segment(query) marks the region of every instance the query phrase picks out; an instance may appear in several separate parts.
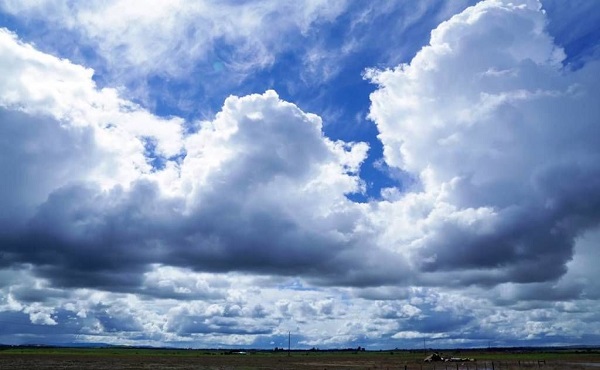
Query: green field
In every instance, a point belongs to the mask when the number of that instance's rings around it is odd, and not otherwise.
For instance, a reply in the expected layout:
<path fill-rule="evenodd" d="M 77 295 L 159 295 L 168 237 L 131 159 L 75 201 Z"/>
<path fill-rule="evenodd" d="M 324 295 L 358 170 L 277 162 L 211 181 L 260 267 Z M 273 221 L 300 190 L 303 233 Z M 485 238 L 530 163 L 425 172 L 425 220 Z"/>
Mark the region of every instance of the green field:
<path fill-rule="evenodd" d="M 65 370 L 72 369 L 114 369 L 118 370 L 161 369 L 179 370 L 188 369 L 254 370 L 279 369 L 297 370 L 367 369 L 371 370 L 380 369 L 435 370 L 456 369 L 495 370 L 530 369 L 537 368 L 549 370 L 568 369 L 600 369 L 600 350 L 440 350 L 439 353 L 446 357 L 474 358 L 475 362 L 431 363 L 422 363 L 426 355 L 423 351 L 303 351 L 281 352 L 248 350 L 241 354 L 235 351 L 128 348 L 42 348 L 6 347 L 0 351 L 0 369 L 22 370 L 27 369 Z"/>

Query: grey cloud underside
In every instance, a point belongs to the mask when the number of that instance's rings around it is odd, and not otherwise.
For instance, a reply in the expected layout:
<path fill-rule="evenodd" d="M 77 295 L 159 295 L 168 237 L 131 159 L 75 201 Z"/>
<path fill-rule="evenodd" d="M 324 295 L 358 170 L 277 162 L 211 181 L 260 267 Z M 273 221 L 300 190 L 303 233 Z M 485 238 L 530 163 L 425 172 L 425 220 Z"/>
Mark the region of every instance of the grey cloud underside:
<path fill-rule="evenodd" d="M 44 201 L 48 192 L 69 181 L 76 181 L 72 174 L 76 173 L 81 178 L 85 177 L 86 161 L 93 162 L 96 155 L 93 135 L 90 130 L 84 129 L 57 130 L 57 122 L 48 117 L 37 117 L 28 115 L 18 111 L 13 111 L 0 108 L 0 165 L 4 174 L 0 182 L 0 201 L 1 205 L 0 216 L 4 231 L 9 230 L 9 225 L 19 225 L 31 215 L 39 204 Z"/>
<path fill-rule="evenodd" d="M 552 102 L 536 118 L 526 117 L 515 120 L 514 124 L 527 125 L 537 121 L 543 125 L 554 125 L 556 120 L 550 117 L 564 117 L 564 127 L 555 126 L 552 136 L 547 136 L 537 129 L 535 134 L 522 136 L 523 146 L 528 151 L 516 154 L 523 160 L 515 159 L 516 167 L 527 161 L 533 161 L 526 168 L 530 172 L 506 176 L 498 182 L 477 179 L 477 172 L 466 176 L 455 184 L 453 195 L 459 204 L 470 207 L 491 206 L 498 210 L 496 220 L 478 230 L 450 222 L 444 223 L 419 252 L 425 262 L 421 265 L 425 271 L 449 271 L 462 268 L 473 269 L 499 268 L 506 270 L 506 275 L 488 282 L 493 283 L 503 279 L 520 283 L 539 282 L 557 279 L 566 272 L 566 263 L 572 258 L 575 241 L 585 231 L 596 226 L 600 220 L 600 159 L 597 139 L 600 135 L 598 120 L 600 113 L 592 104 L 591 100 L 584 99 L 570 107 Z M 510 173 L 512 169 L 508 163 L 499 165 L 492 159 L 487 165 L 485 159 L 482 164 L 500 173 Z M 592 99 L 599 94 L 592 85 L 586 84 L 587 94 Z M 516 148 L 511 142 L 504 150 L 511 151 Z M 426 256 L 438 256 L 434 261 L 427 261 Z M 487 284 L 484 276 L 478 283 Z M 591 70 L 598 70 L 596 65 Z"/>
<path fill-rule="evenodd" d="M 97 147 L 95 129 L 72 127 L 61 119 L 4 109 L 0 110 L 0 163 L 8 175 L 0 179 L 2 267 L 31 268 L 35 275 L 49 279 L 53 287 L 91 287 L 116 292 L 133 292 L 167 298 L 189 298 L 193 295 L 145 287 L 145 275 L 157 265 L 184 267 L 199 272 L 237 272 L 284 276 L 299 276 L 314 284 L 366 287 L 402 285 L 455 286 L 524 283 L 524 288 L 506 295 L 506 300 L 541 298 L 527 293 L 529 288 L 560 298 L 577 297 L 583 290 L 534 284 L 556 281 L 567 273 L 576 239 L 600 223 L 600 181 L 598 63 L 593 61 L 576 71 L 561 68 L 559 52 L 543 29 L 543 16 L 536 10 L 521 10 L 485 4 L 443 24 L 434 32 L 431 43 L 411 63 L 393 70 L 373 72 L 379 90 L 372 95 L 372 117 L 379 129 L 388 166 L 421 178 L 423 188 L 389 200 L 359 206 L 344 197 L 348 193 L 361 190 L 357 171 L 337 157 L 352 153 L 352 143 L 333 142 L 324 136 L 317 120 L 272 94 L 228 99 L 217 118 L 184 138 L 187 156 L 175 165 L 182 179 L 181 193 L 164 191 L 157 179 L 140 177 L 132 182 L 107 188 L 86 177 L 95 167 L 105 165 L 105 153 Z M 411 195 L 422 199 L 423 209 L 402 219 L 394 213 L 404 210 Z M 403 293 L 386 288 L 363 291 L 363 297 L 396 296 Z M 180 323 L 181 332 L 211 330 L 210 324 Z M 39 292 L 20 292 L 22 300 L 34 301 Z M 459 317 L 456 325 L 468 323 L 469 317 Z M 196 296 L 214 297 L 214 292 L 206 291 Z M 408 330 L 430 331 L 415 324 Z M 403 236 L 419 228 L 415 236 Z M 324 175 L 331 166 L 333 175 Z"/>
<path fill-rule="evenodd" d="M 422 174 L 426 189 L 439 189 L 440 204 L 452 210 L 444 211 L 447 218 L 433 220 L 412 261 L 419 266 L 429 284 L 494 285 L 504 282 L 530 283 L 556 280 L 565 274 L 577 238 L 600 221 L 599 162 L 598 139 L 600 135 L 597 78 L 600 67 L 597 62 L 590 62 L 575 72 L 561 66 L 562 56 L 543 29 L 545 20 L 537 10 L 524 8 L 518 10 L 506 4 L 496 7 L 481 3 L 438 27 L 432 34 L 432 43 L 408 64 L 394 70 L 375 73 L 374 78 L 381 88 L 372 95 L 371 116 L 379 127 L 388 163 Z"/>
<path fill-rule="evenodd" d="M 243 271 L 263 274 L 300 275 L 326 283 L 377 284 L 384 280 L 397 278 L 391 270 L 389 275 L 381 275 L 383 261 L 374 261 L 373 267 L 379 269 L 372 277 L 362 264 L 364 259 L 370 259 L 360 248 L 359 241 L 340 242 L 320 233 L 301 230 L 299 225 L 275 212 L 264 213 L 243 210 L 237 205 L 227 207 L 217 201 L 216 210 L 209 206 L 185 217 L 176 211 L 178 201 L 159 199 L 155 186 L 147 183 L 138 183 L 128 192 L 114 190 L 106 194 L 96 188 L 76 185 L 62 189 L 50 195 L 48 201 L 42 205 L 22 233 L 5 242 L 5 262 L 32 263 L 39 275 L 51 279 L 56 285 L 66 287 L 93 287 L 111 290 L 132 290 L 142 283 L 142 275 L 152 263 L 186 267 L 199 271 Z M 213 199 L 226 198 L 229 193 L 213 194 Z"/>
<path fill-rule="evenodd" d="M 17 180 L 25 186 L 38 186 L 40 203 L 21 219 L 5 207 L 6 219 L 20 219 L 19 226 L 11 229 L 6 222 L 1 234 L 3 247 L 2 262 L 3 266 L 32 265 L 34 274 L 49 279 L 55 287 L 92 287 L 112 291 L 132 292 L 177 298 L 190 298 L 185 294 L 174 294 L 143 288 L 144 274 L 156 263 L 213 272 L 236 271 L 283 275 L 301 275 L 324 284 L 377 284 L 384 280 L 398 278 L 396 255 L 386 257 L 388 272 L 383 269 L 385 252 L 370 255 L 369 242 L 365 235 L 355 234 L 354 229 L 362 216 L 358 210 L 351 211 L 352 203 L 341 198 L 348 208 L 306 220 L 302 218 L 311 209 L 292 208 L 302 204 L 295 201 L 289 204 L 271 191 L 279 191 L 282 198 L 294 196 L 294 190 L 285 189 L 294 183 L 310 181 L 318 171 L 318 166 L 332 159 L 319 131 L 292 112 L 275 112 L 266 123 L 270 128 L 248 119 L 239 121 L 240 129 L 230 140 L 239 154 L 226 161 L 220 170 L 208 176 L 206 188 L 198 187 L 192 206 L 182 197 L 163 195 L 156 183 L 148 180 L 137 180 L 127 189 L 117 186 L 105 191 L 91 181 L 61 178 L 51 183 L 56 173 L 77 173 L 94 159 L 88 155 L 65 156 L 71 149 L 86 148 L 88 153 L 93 153 L 93 145 L 85 135 L 65 129 L 59 122 L 50 118 L 4 111 L 3 130 L 25 130 L 43 157 L 30 160 L 23 153 L 27 146 L 4 146 L 4 157 L 11 160 L 16 176 L 3 178 L 6 199 L 17 199 L 23 186 L 13 186 Z M 54 138 L 70 138 L 56 143 L 57 154 L 43 150 L 37 143 Z M 38 175 L 51 184 L 45 187 L 34 180 Z M 42 159 L 47 162 L 47 167 L 38 167 Z M 36 131 L 32 125 L 47 128 Z M 368 270 L 377 267 L 376 274 Z"/>
<path fill-rule="evenodd" d="M 238 317 L 214 317 L 189 315 L 183 315 L 170 322 L 167 325 L 167 331 L 185 335 L 188 334 L 200 334 L 217 333 L 221 334 L 260 335 L 273 334 L 272 328 L 276 326 L 276 321 L 270 320 L 258 321 L 250 319 Z"/>

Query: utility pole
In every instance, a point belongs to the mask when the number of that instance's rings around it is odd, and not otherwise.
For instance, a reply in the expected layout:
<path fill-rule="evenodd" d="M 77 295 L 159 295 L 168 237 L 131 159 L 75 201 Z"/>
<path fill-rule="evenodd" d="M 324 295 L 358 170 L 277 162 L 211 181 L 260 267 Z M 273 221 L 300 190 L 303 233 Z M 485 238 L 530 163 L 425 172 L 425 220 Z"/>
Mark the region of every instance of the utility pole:
<path fill-rule="evenodd" d="M 291 356 L 291 332 L 288 332 L 288 357 Z"/>

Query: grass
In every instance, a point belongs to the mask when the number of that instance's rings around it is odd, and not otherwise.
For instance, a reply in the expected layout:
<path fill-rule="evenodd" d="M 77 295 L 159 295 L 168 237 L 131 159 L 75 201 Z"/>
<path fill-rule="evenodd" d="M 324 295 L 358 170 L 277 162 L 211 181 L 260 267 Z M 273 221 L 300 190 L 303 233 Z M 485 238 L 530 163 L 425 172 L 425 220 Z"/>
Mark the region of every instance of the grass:
<path fill-rule="evenodd" d="M 229 354 L 229 351 L 215 350 L 152 349 L 144 348 L 91 348 L 5 347 L 0 352 L 0 368 L 21 369 L 132 369 L 206 369 L 263 370 L 267 369 L 310 370 L 357 370 L 361 369 L 380 370 L 409 370 L 482 369 L 486 368 L 491 369 L 491 361 L 495 364 L 495 370 L 504 370 L 542 368 L 546 370 L 571 369 L 584 369 L 584 363 L 600 363 L 600 350 L 520 350 L 516 349 L 504 350 L 445 350 L 437 351 L 445 357 L 475 358 L 478 362 L 461 364 L 440 363 L 424 364 L 423 360 L 426 356 L 423 351 L 404 351 L 400 350 L 388 351 L 293 351 L 290 356 L 285 352 L 261 351 L 249 351 L 245 354 Z"/>

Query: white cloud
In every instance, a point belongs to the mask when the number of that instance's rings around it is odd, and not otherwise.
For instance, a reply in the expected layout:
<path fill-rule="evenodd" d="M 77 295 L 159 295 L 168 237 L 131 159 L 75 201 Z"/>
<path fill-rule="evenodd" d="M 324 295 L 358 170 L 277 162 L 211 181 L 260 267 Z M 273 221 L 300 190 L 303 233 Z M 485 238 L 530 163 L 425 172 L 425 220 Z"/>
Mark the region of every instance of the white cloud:
<path fill-rule="evenodd" d="M 526 337 L 555 336 L 557 343 L 577 333 L 595 333 L 597 320 L 597 290 L 592 287 L 599 215 L 598 80 L 600 65 L 592 61 L 576 72 L 561 68 L 563 54 L 544 30 L 545 19 L 536 2 L 512 3 L 486 0 L 434 29 L 430 43 L 410 63 L 391 70 L 369 72 L 379 88 L 372 96 L 371 116 L 380 130 L 387 165 L 418 176 L 421 184 L 407 193 L 387 188 L 384 200 L 358 205 L 344 196 L 365 187 L 358 174 L 367 151 L 366 144 L 331 140 L 323 134 L 322 119 L 280 99 L 275 91 L 227 99 L 214 119 L 191 123 L 177 117 L 161 118 L 126 99 L 115 89 L 96 87 L 92 70 L 42 52 L 3 29 L 0 34 L 0 106 L 0 166 L 14 175 L 0 178 L 0 227 L 1 263 L 0 315 L 44 333 L 46 325 L 65 338 L 131 344 L 191 343 L 206 346 L 270 343 L 297 331 L 300 345 L 338 346 L 377 343 L 382 347 L 427 337 L 444 344 L 486 342 L 491 335 L 504 344 Z M 123 7 L 113 25 L 85 12 L 100 3 L 58 8 L 57 23 L 82 28 L 101 48 L 113 49 L 120 42 L 116 36 L 128 17 L 140 17 L 142 28 L 125 32 L 120 53 L 127 67 L 141 65 L 142 74 L 179 56 L 188 45 L 171 45 L 159 36 L 186 31 L 173 24 L 183 3 L 169 3 L 157 13 L 154 8 L 134 9 L 115 1 L 112 6 Z M 273 56 L 261 48 L 277 40 L 257 38 L 257 44 L 244 44 L 252 32 L 267 32 L 259 21 L 276 3 L 262 1 L 263 9 L 248 5 L 240 30 L 229 29 L 232 15 L 223 13 L 225 28 L 200 39 L 209 43 L 216 37 L 229 37 L 253 64 Z M 316 2 L 306 10 L 290 2 L 286 11 L 304 14 L 285 26 L 306 31 L 313 22 L 334 17 L 342 10 Z M 57 2 L 4 3 L 30 15 Z M 138 55 L 157 58 L 148 63 Z"/>
<path fill-rule="evenodd" d="M 382 234 L 385 241 L 394 248 L 408 250 L 413 262 L 425 274 L 419 279 L 428 284 L 493 284 L 504 281 L 523 282 L 545 281 L 559 278 L 566 270 L 566 263 L 571 259 L 574 239 L 590 226 L 598 223 L 598 193 L 594 188 L 600 179 L 599 155 L 597 143 L 599 108 L 594 102 L 598 96 L 598 63 L 592 62 L 577 71 L 563 70 L 561 62 L 565 55 L 545 31 L 545 17 L 536 1 L 517 3 L 484 1 L 443 23 L 432 32 L 430 45 L 425 47 L 408 63 L 391 70 L 371 71 L 367 74 L 380 88 L 372 94 L 371 116 L 379 129 L 387 165 L 420 175 L 423 191 L 394 198 L 377 205 L 376 222 L 386 230 L 401 230 L 401 233 Z"/>
<path fill-rule="evenodd" d="M 395 270 L 403 259 L 370 243 L 371 229 L 364 223 L 363 206 L 349 201 L 344 195 L 363 189 L 357 170 L 366 156 L 367 144 L 332 141 L 323 135 L 321 119 L 279 99 L 274 91 L 242 97 L 229 97 L 213 121 L 198 122 L 198 131 L 184 135 L 183 120 L 176 117 L 163 119 L 122 98 L 112 89 L 98 89 L 92 80 L 92 71 L 43 53 L 3 29 L 0 40 L 4 52 L 1 62 L 8 72 L 0 80 L 6 94 L 0 98 L 6 117 L 2 127 L 13 140 L 23 140 L 16 134 L 28 136 L 29 146 L 6 146 L 4 157 L 15 169 L 19 186 L 10 186 L 15 178 L 5 178 L 3 195 L 12 206 L 4 211 L 4 220 L 20 220 L 19 228 L 13 229 L 4 224 L 3 238 L 10 246 L 6 251 L 7 263 L 33 263 L 37 273 L 62 286 L 118 288 L 129 292 L 144 281 L 143 274 L 154 264 L 174 265 L 200 271 L 242 270 L 268 274 L 306 274 L 323 283 L 373 284 L 382 279 L 399 278 L 404 272 Z M 43 146 L 48 137 L 56 137 L 57 146 Z M 36 170 L 43 174 L 41 182 L 31 182 Z M 152 166 L 153 156 L 159 156 L 164 166 Z M 164 286 L 158 285 L 154 294 L 166 294 Z M 29 147 L 34 147 L 37 156 L 26 155 Z M 41 243 L 50 245 L 45 250 L 34 247 Z M 155 145 L 147 148 L 147 139 Z M 23 186 L 33 191 L 20 191 Z"/>
<path fill-rule="evenodd" d="M 2 52 L 1 66 L 5 72 L 0 78 L 1 93 L 0 106 L 6 110 L 23 112 L 31 117 L 49 117 L 55 121 L 52 125 L 43 123 L 38 124 L 48 126 L 48 135 L 70 136 L 72 141 L 78 135 L 79 144 L 70 144 L 70 150 L 84 149 L 91 153 L 97 152 L 104 157 L 86 165 L 90 167 L 86 172 L 86 179 L 97 182 L 108 188 L 117 184 L 125 185 L 137 178 L 152 171 L 152 167 L 144 155 L 144 140 L 151 137 L 156 143 L 155 153 L 168 158 L 179 154 L 183 148 L 182 133 L 182 120 L 178 118 L 164 119 L 155 116 L 133 103 L 120 98 L 115 89 L 98 89 L 92 79 L 93 71 L 38 51 L 30 45 L 20 42 L 15 35 L 4 29 L 0 29 L 0 48 Z M 78 173 L 64 171 L 63 182 L 69 177 L 73 182 L 81 178 Z M 17 130 L 33 130 L 27 135 L 35 135 L 35 126 L 26 128 L 16 126 Z M 55 151 L 59 148 L 48 148 Z"/>
<path fill-rule="evenodd" d="M 35 303 L 23 309 L 23 313 L 29 314 L 30 319 L 33 324 L 48 325 L 57 325 L 57 323 L 51 315 L 55 312 L 52 308 L 40 306 L 42 305 Z"/>
<path fill-rule="evenodd" d="M 255 68 L 261 68 L 271 64 L 276 54 L 285 47 L 284 39 L 292 33 L 306 33 L 313 24 L 334 19 L 344 10 L 346 1 L 342 0 L 331 1 L 313 0 L 303 2 L 266 0 L 245 2 L 175 1 L 151 1 L 142 6 L 124 0 L 76 2 L 49 1 L 9 1 L 2 4 L 3 11 L 48 23 L 49 28 L 56 27 L 73 31 L 87 44 L 92 45 L 109 65 L 111 71 L 126 80 L 128 73 L 143 76 L 153 73 L 180 77 L 193 69 L 194 65 L 200 61 L 223 66 L 232 74 L 243 73 Z M 218 43 L 223 43 L 228 47 L 217 52 Z M 205 71 L 205 73 L 219 72 L 215 66 L 215 71 Z"/>

